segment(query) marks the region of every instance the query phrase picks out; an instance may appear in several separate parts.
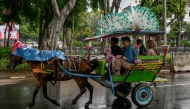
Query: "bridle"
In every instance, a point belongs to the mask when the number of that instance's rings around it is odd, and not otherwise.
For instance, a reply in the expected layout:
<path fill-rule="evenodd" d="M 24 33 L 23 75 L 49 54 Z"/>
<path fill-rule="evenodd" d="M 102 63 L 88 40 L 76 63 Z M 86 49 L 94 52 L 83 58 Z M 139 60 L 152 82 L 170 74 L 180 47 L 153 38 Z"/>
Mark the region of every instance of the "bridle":
<path fill-rule="evenodd" d="M 18 62 L 16 60 L 16 56 L 15 56 L 11 54 L 10 57 L 10 62 L 8 66 L 10 66 L 12 68 L 16 66 L 17 65 L 22 64 L 22 60 Z"/>

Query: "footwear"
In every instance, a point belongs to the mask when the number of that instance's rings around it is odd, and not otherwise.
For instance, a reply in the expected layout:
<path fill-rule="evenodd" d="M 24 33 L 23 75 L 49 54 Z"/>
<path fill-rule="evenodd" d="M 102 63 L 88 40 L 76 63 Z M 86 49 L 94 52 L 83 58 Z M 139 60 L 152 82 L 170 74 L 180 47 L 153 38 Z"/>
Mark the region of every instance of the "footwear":
<path fill-rule="evenodd" d="M 115 76 L 119 76 L 121 75 L 117 73 L 115 74 L 113 75 Z"/>

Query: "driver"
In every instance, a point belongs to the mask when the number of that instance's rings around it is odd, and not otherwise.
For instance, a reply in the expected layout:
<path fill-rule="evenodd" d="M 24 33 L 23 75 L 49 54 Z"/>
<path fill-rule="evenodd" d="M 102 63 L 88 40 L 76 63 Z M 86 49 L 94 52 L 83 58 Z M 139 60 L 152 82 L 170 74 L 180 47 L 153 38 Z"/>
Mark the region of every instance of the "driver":
<path fill-rule="evenodd" d="M 135 63 L 135 59 L 137 56 L 136 50 L 130 45 L 131 40 L 130 39 L 129 37 L 122 37 L 123 46 L 125 46 L 121 49 L 123 49 L 122 52 L 123 50 L 122 54 L 123 53 L 122 55 L 117 55 L 116 57 L 112 62 L 112 72 L 116 75 L 121 75 L 120 69 L 121 71 L 121 66 L 125 68 L 127 71 L 131 66 L 131 65 Z"/>
<path fill-rule="evenodd" d="M 122 55 L 122 51 L 120 46 L 118 46 L 118 43 L 119 39 L 115 37 L 112 37 L 111 40 L 111 54 L 113 54 L 113 56 Z"/>

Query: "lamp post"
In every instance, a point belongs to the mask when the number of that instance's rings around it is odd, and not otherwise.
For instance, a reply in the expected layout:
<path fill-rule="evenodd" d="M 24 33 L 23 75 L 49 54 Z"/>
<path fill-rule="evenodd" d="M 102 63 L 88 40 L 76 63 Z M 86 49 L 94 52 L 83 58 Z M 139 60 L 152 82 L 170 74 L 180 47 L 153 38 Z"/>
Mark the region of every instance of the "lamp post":
<path fill-rule="evenodd" d="M 165 31 L 164 36 L 164 45 L 161 45 L 161 48 L 163 53 L 164 63 L 165 63 L 164 66 L 166 69 L 166 56 L 168 52 L 170 45 L 167 45 L 167 39 L 166 26 L 166 16 L 167 18 L 166 13 L 166 0 L 164 0 L 164 33 Z"/>
<path fill-rule="evenodd" d="M 179 21 L 180 19 L 179 25 L 179 29 L 180 31 L 179 32 L 178 45 L 180 48 L 181 36 L 181 29 L 182 25 L 181 16 L 181 0 L 180 1 L 180 16 Z"/>
<path fill-rule="evenodd" d="M 166 0 L 164 0 L 164 33 L 165 31 L 164 36 L 164 43 L 166 46 L 167 42 L 167 38 L 166 27 Z"/>

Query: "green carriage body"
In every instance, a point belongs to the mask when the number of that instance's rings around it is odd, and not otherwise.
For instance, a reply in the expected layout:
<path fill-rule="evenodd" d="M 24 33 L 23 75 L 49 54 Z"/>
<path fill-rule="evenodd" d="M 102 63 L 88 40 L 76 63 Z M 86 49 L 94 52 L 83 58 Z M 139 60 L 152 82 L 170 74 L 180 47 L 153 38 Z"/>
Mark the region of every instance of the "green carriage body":
<path fill-rule="evenodd" d="M 140 56 L 137 58 L 141 60 L 141 63 L 140 64 L 132 65 L 131 69 L 124 75 L 118 76 L 116 76 L 112 75 L 112 78 L 113 82 L 142 82 L 142 81 L 146 82 L 150 82 L 154 81 L 154 78 L 155 80 L 157 74 L 159 73 L 161 68 L 163 67 L 164 63 L 159 60 L 162 60 L 163 58 L 163 56 Z M 100 73 L 101 75 L 106 73 L 105 64 L 107 63 L 104 61 L 99 61 L 100 65 L 96 71 L 99 75 Z"/>
<path fill-rule="evenodd" d="M 154 81 L 154 78 L 155 80 L 157 74 L 159 73 L 161 68 L 162 68 L 164 63 L 159 61 L 161 60 L 160 59 L 164 58 L 162 57 L 164 56 L 139 56 L 138 59 L 140 59 L 142 63 L 134 65 L 132 65 L 132 67 L 125 75 L 121 76 L 112 76 L 113 83 L 114 82 L 142 82 L 142 81 L 146 82 L 150 82 Z"/>

